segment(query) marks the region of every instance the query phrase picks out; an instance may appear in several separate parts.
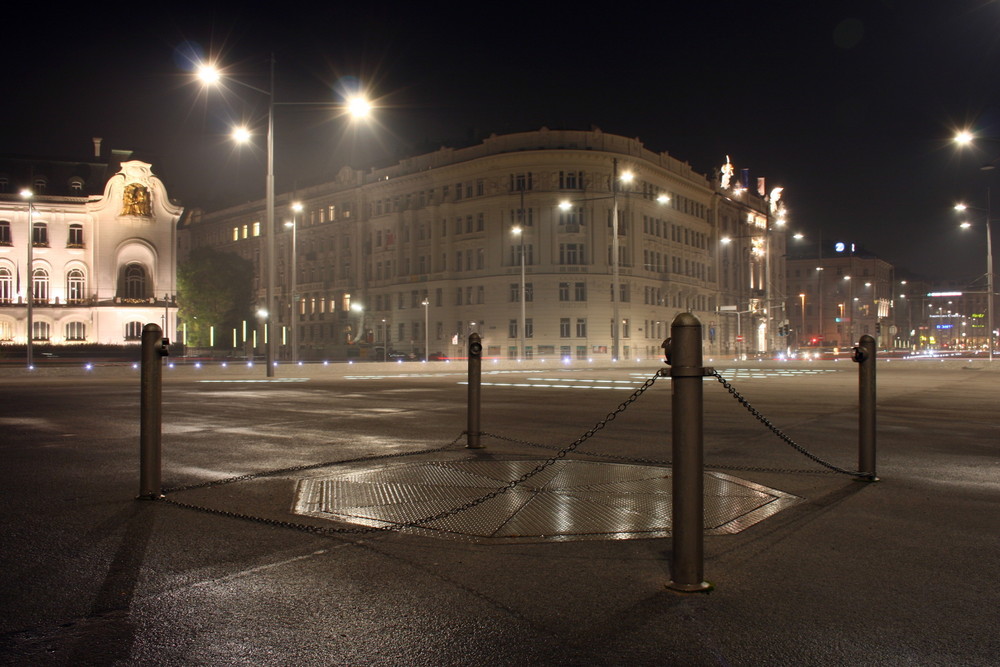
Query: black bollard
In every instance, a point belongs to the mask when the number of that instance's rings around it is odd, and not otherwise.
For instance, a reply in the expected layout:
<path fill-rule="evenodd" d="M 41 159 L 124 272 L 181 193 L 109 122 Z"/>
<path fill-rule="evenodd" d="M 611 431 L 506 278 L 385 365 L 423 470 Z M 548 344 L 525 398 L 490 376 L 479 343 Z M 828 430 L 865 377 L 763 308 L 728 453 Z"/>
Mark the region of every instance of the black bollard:
<path fill-rule="evenodd" d="M 703 379 L 705 375 L 702 352 L 702 328 L 699 320 L 690 313 L 679 313 L 672 323 L 668 354 L 672 387 L 672 543 L 671 580 L 666 587 L 681 592 L 707 592 L 714 586 L 703 580 L 704 506 L 703 415 Z"/>
<path fill-rule="evenodd" d="M 467 448 L 483 448 L 480 439 L 480 408 L 481 366 L 482 349 L 481 336 L 477 333 L 473 333 L 469 336 L 468 345 L 468 397 L 467 420 Z"/>
<path fill-rule="evenodd" d="M 141 340 L 141 385 L 140 408 L 140 499 L 156 499 L 162 497 L 161 488 L 162 381 L 162 366 L 161 357 L 166 355 L 169 341 L 163 338 L 161 329 L 157 324 L 149 323 L 143 328 Z"/>
<path fill-rule="evenodd" d="M 859 363 L 859 471 L 867 476 L 861 479 L 876 481 L 876 361 L 877 350 L 875 338 L 866 334 L 860 338 L 858 347 L 854 348 L 854 360 Z"/>

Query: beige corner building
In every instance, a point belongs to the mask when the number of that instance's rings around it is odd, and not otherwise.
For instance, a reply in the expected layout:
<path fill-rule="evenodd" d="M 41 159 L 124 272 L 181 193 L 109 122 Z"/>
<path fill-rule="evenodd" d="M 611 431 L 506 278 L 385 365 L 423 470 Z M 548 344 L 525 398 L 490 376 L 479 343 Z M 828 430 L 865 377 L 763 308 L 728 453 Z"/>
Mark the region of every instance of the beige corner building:
<path fill-rule="evenodd" d="M 544 130 L 492 137 L 472 147 L 442 150 L 366 171 L 344 168 L 334 181 L 277 196 L 274 303 L 265 304 L 268 252 L 263 234 L 264 200 L 210 213 L 194 211 L 180 223 L 180 255 L 202 245 L 236 253 L 254 262 L 259 311 L 271 313 L 280 359 L 380 358 L 386 351 L 464 357 L 468 334 L 480 333 L 487 357 L 622 360 L 658 357 L 674 316 L 689 310 L 702 320 L 707 354 L 731 354 L 775 348 L 770 338 L 784 312 L 784 234 L 775 227 L 774 202 L 723 177 L 706 177 L 669 154 L 650 151 L 638 140 L 594 131 Z M 264 345 L 265 327 L 259 320 L 246 331 L 217 332 L 216 340 L 231 346 Z"/>

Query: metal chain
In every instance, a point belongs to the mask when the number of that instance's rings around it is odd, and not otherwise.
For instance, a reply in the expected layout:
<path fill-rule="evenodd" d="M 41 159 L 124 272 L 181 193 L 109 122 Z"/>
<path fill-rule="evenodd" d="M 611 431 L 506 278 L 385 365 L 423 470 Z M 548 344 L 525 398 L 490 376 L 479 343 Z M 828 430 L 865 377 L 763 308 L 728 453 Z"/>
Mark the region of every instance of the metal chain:
<path fill-rule="evenodd" d="M 869 480 L 875 476 L 871 473 L 865 473 L 844 469 L 827 462 L 808 451 L 789 437 L 776 427 L 772 423 L 750 404 L 748 400 L 739 393 L 728 381 L 724 379 L 718 371 L 712 369 L 711 373 L 735 399 L 749 411 L 755 418 L 776 435 L 800 453 L 817 463 L 835 472 Z"/>
<path fill-rule="evenodd" d="M 336 528 L 310 525 L 209 508 L 182 502 L 164 496 L 161 501 L 179 507 L 232 518 L 237 518 L 273 526 L 293 529 L 313 534 L 326 535 L 349 534 L 367 534 L 397 530 L 405 528 L 414 528 L 458 514 L 504 494 L 552 465 L 592 437 L 623 412 L 654 384 L 661 375 L 658 371 L 607 416 L 567 446 L 526 473 L 502 486 L 462 505 L 431 515 L 403 523 L 361 528 Z M 220 484 L 317 468 L 348 461 L 323 464 L 312 464 L 230 478 L 216 482 L 171 489 L 170 492 Z M 462 433 L 448 445 L 428 452 L 447 449 L 457 443 L 466 433 Z M 405 455 L 395 454 L 369 458 L 376 459 Z"/>

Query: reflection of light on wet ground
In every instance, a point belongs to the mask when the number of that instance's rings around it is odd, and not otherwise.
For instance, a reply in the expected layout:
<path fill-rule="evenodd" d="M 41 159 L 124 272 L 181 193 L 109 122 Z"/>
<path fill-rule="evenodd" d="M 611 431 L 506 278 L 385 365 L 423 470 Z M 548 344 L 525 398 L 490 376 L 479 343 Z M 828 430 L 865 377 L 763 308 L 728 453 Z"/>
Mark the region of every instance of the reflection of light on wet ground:
<path fill-rule="evenodd" d="M 408 529 L 429 536 L 492 542 L 598 539 L 628 539 L 668 536 L 672 525 L 671 469 L 666 467 L 560 460 L 498 496 L 474 502 L 537 467 L 540 461 L 508 460 L 479 461 L 461 460 L 410 464 L 351 471 L 298 481 L 294 510 L 298 514 L 373 527 L 402 526 L 427 517 L 438 517 Z M 733 534 L 750 526 L 797 502 L 794 496 L 722 473 L 705 473 L 705 534 Z M 466 509 L 456 512 L 449 510 L 467 505 Z"/>

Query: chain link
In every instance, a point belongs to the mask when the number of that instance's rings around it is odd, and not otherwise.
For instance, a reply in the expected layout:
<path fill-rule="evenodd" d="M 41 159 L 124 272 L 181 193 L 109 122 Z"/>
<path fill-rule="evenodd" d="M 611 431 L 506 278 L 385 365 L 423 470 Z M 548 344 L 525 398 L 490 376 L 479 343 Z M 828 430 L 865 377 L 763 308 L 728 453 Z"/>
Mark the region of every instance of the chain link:
<path fill-rule="evenodd" d="M 538 474 L 579 447 L 622 413 L 655 383 L 661 375 L 659 371 L 651 377 L 615 409 L 573 442 L 519 477 L 488 493 L 459 506 L 428 516 L 402 523 L 368 527 L 338 528 L 311 525 L 282 520 L 265 518 L 242 513 L 214 509 L 178 501 L 165 495 L 159 500 L 175 506 L 221 516 L 246 520 L 271 526 L 287 528 L 318 535 L 366 534 L 399 530 L 405 528 L 419 528 L 426 524 L 444 519 L 468 510 L 503 494 Z M 313 469 L 355 461 L 382 459 L 409 455 L 413 452 L 318 464 L 312 464 L 228 478 L 215 482 L 210 482 L 165 490 L 164 494 L 193 489 Z M 463 432 L 447 446 L 419 453 L 427 453 L 446 450 L 454 445 L 467 433 Z"/>
<path fill-rule="evenodd" d="M 808 451 L 789 437 L 774 425 L 761 413 L 752 406 L 747 399 L 740 394 L 728 381 L 723 378 L 719 372 L 713 369 L 711 373 L 735 399 L 749 411 L 755 418 L 776 435 L 797 451 L 815 462 L 835 472 L 865 479 L 874 479 L 874 474 L 848 470 L 829 463 Z"/>

